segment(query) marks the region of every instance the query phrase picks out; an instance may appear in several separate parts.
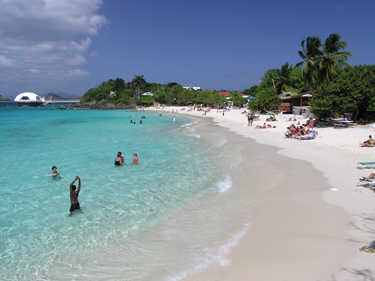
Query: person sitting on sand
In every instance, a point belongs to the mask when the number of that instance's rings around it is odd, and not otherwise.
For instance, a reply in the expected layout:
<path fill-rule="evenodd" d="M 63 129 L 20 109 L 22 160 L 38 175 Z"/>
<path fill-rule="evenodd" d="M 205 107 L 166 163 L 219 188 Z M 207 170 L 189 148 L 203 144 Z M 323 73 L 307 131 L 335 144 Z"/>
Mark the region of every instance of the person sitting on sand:
<path fill-rule="evenodd" d="M 55 166 L 52 167 L 52 172 L 49 173 L 53 176 L 51 177 L 59 177 L 60 175 L 61 174 L 57 171 L 57 167 Z"/>
<path fill-rule="evenodd" d="M 290 128 L 291 127 L 287 127 L 287 129 L 285 133 L 284 134 L 286 138 L 290 138 L 292 134 Z"/>
<path fill-rule="evenodd" d="M 124 162 L 124 157 L 121 152 L 118 152 L 117 157 L 115 159 L 115 165 L 122 165 Z"/>
<path fill-rule="evenodd" d="M 266 129 L 267 127 L 267 126 L 265 122 L 263 126 L 257 125 L 256 125 L 255 129 Z"/>
<path fill-rule="evenodd" d="M 362 180 L 370 180 L 375 178 L 375 173 L 371 173 L 368 177 L 362 177 Z"/>
<path fill-rule="evenodd" d="M 138 164 L 139 163 L 139 159 L 138 158 L 137 153 L 133 153 L 132 165 L 133 164 Z"/>
<path fill-rule="evenodd" d="M 371 135 L 369 135 L 369 139 L 365 141 L 362 143 L 360 143 L 360 147 L 374 147 L 374 138 L 373 140 Z"/>

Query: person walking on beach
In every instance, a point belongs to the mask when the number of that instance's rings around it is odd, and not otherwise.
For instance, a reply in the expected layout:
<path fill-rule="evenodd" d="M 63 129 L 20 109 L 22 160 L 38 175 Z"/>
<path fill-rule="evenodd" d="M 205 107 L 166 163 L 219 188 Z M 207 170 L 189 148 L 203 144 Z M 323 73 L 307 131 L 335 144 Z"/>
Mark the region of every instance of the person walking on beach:
<path fill-rule="evenodd" d="M 70 215 L 68 216 L 72 216 L 73 211 L 76 210 L 80 210 L 80 206 L 78 201 L 78 197 L 81 187 L 81 181 L 78 175 L 75 179 L 70 185 L 70 201 L 71 199 Z M 76 187 L 74 184 L 77 180 L 79 181 L 78 188 L 76 191 Z"/>

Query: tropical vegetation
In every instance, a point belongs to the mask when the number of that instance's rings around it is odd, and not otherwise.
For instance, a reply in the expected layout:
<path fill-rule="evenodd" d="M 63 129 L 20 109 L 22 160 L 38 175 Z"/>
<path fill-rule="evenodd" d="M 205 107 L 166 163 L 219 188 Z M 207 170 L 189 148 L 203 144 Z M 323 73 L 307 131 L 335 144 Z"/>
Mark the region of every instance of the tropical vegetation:
<path fill-rule="evenodd" d="M 121 78 L 111 79 L 105 82 L 103 82 L 94 88 L 89 89 L 84 96 L 82 100 L 84 102 L 88 102 L 104 100 L 116 104 L 122 104 L 126 105 L 133 104 L 149 106 L 155 103 L 164 104 L 182 105 L 193 104 L 201 104 L 211 106 L 223 106 L 228 100 L 225 96 L 219 95 L 219 91 L 185 89 L 180 84 L 173 82 L 167 84 L 149 83 L 145 80 L 143 75 L 138 76 L 136 75 L 133 80 L 127 83 Z M 239 106 L 247 103 L 247 99 L 243 98 L 237 91 L 231 91 L 229 95 L 230 97 L 229 101 L 232 101 L 234 105 Z M 147 92 L 151 92 L 152 96 L 142 94 Z"/>
<path fill-rule="evenodd" d="M 332 33 L 323 43 L 319 37 L 309 36 L 301 42 L 302 50 L 298 51 L 299 58 L 303 60 L 294 65 L 286 62 L 278 69 L 269 69 L 261 78 L 259 84 L 244 90 L 243 94 L 252 96 L 249 105 L 249 109 L 265 111 L 277 108 L 280 103 L 279 95 L 286 92 L 299 93 L 310 91 L 314 96 L 310 102 L 312 112 L 318 116 L 330 116 L 334 114 L 352 113 L 354 119 L 370 119 L 375 117 L 375 65 L 350 66 L 347 60 L 354 53 L 346 51 L 347 43 L 341 40 L 340 34 Z M 83 98 L 84 102 L 104 100 L 116 104 L 130 104 L 149 105 L 155 103 L 174 105 L 201 104 L 212 106 L 219 106 L 225 104 L 228 100 L 216 90 L 196 90 L 186 89 L 176 82 L 166 84 L 152 83 L 147 82 L 143 75 L 135 75 L 133 79 L 127 83 L 121 78 L 111 79 L 87 91 Z M 234 105 L 239 106 L 247 102 L 237 91 L 230 91 L 229 96 Z M 153 96 L 141 94 L 151 92 Z"/>

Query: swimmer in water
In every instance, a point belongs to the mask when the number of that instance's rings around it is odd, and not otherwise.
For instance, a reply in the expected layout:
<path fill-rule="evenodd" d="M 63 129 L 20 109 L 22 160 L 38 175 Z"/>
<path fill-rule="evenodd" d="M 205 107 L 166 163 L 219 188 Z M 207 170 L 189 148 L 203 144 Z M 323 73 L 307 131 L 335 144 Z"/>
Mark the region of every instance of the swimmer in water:
<path fill-rule="evenodd" d="M 57 167 L 55 166 L 52 167 L 52 172 L 49 173 L 53 176 L 51 177 L 59 177 L 60 175 L 61 174 L 57 171 Z"/>
<path fill-rule="evenodd" d="M 173 122 L 177 121 L 176 120 L 175 116 L 174 118 L 173 116 Z"/>
<path fill-rule="evenodd" d="M 70 214 L 69 216 L 72 216 L 73 211 L 76 210 L 80 210 L 80 206 L 78 200 L 78 198 L 81 186 L 81 181 L 78 175 L 75 179 L 70 185 L 70 197 L 71 201 Z M 78 188 L 76 191 L 76 186 L 73 184 L 78 180 L 79 180 Z"/>
<path fill-rule="evenodd" d="M 138 164 L 139 163 L 139 159 L 138 158 L 137 153 L 133 153 L 132 165 L 133 164 Z"/>
<path fill-rule="evenodd" d="M 115 165 L 122 165 L 124 162 L 124 157 L 121 152 L 118 152 L 117 157 L 115 159 Z"/>

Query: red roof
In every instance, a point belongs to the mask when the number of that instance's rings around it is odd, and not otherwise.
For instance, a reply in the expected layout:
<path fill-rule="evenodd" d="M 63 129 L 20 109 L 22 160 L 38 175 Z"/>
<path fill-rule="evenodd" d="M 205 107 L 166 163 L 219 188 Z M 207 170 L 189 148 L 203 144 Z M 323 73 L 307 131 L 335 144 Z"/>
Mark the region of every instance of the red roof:
<path fill-rule="evenodd" d="M 229 92 L 219 92 L 218 94 L 226 97 L 229 96 Z"/>
<path fill-rule="evenodd" d="M 218 94 L 226 97 L 230 96 L 229 92 L 227 91 L 225 92 L 219 92 Z M 241 93 L 240 92 L 241 96 L 246 97 L 249 95 L 245 95 Z"/>

